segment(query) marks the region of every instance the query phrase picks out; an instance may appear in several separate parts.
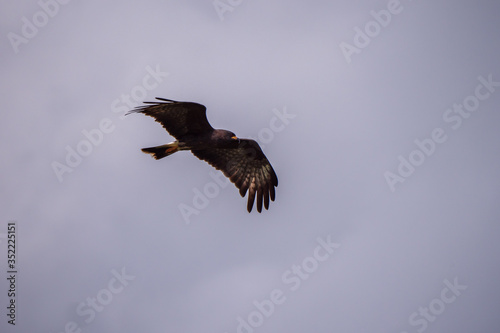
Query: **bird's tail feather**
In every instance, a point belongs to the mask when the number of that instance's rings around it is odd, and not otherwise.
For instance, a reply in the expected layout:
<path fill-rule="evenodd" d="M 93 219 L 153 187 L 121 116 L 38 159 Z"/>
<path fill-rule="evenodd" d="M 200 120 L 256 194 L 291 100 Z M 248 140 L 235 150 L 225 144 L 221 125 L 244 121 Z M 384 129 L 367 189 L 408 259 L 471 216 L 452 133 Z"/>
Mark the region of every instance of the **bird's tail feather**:
<path fill-rule="evenodd" d="M 178 151 L 179 149 L 178 142 L 173 142 L 171 143 L 159 146 L 140 149 L 142 150 L 142 152 L 152 155 L 156 160 L 163 158 L 172 154 Z"/>

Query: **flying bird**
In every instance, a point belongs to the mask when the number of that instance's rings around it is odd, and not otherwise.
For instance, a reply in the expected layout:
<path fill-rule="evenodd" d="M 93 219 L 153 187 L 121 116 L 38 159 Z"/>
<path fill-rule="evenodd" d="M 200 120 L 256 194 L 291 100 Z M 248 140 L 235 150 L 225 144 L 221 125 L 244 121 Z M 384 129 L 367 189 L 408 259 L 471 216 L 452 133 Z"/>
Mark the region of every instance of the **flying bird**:
<path fill-rule="evenodd" d="M 263 203 L 266 211 L 269 207 L 269 202 L 275 200 L 275 189 L 278 185 L 278 179 L 273 168 L 256 141 L 249 139 L 240 139 L 233 132 L 221 129 L 214 129 L 207 120 L 205 106 L 194 102 L 181 102 L 157 97 L 155 102 L 144 102 L 145 106 L 140 106 L 127 113 L 141 113 L 154 118 L 158 122 L 177 140 L 167 144 L 142 149 L 143 152 L 151 155 L 158 160 L 181 150 L 189 150 L 198 158 L 207 162 L 220 171 L 234 183 L 243 198 L 248 191 L 247 211 L 251 212 L 256 198 L 256 210 L 261 213 Z"/>

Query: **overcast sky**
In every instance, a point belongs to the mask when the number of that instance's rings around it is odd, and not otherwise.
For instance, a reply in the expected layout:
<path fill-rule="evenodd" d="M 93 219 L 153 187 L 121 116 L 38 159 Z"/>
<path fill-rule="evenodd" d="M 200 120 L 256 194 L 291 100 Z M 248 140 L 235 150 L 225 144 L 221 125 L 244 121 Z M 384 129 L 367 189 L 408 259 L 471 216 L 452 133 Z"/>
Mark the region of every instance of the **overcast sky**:
<path fill-rule="evenodd" d="M 500 3 L 494 0 L 282 1 L 208 0 L 123 2 L 49 0 L 16 2 L 2 0 L 0 54 L 2 110 L 0 117 L 1 186 L 0 235 L 1 276 L 0 291 L 0 332 L 214 332 L 218 333 L 311 332 L 331 333 L 500 332 L 499 204 L 500 84 Z M 139 149 L 173 141 L 154 119 L 138 114 L 122 117 L 127 110 L 156 96 L 205 104 L 210 124 L 258 141 L 278 174 L 279 186 L 269 211 L 247 213 L 245 198 L 215 170 L 186 151 L 156 161 Z M 13 222 L 16 230 L 15 297 L 9 297 L 7 227 Z M 8 323 L 10 300 L 16 301 L 15 326 Z"/>

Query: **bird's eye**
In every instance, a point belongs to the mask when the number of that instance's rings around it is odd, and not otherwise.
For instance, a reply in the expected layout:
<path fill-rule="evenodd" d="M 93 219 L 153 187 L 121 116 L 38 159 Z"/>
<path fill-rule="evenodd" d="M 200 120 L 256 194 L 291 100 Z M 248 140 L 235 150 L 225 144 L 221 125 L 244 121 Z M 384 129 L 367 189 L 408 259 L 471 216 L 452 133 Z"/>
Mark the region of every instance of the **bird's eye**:
<path fill-rule="evenodd" d="M 239 140 L 237 136 L 232 136 L 231 139 L 235 140 Z"/>

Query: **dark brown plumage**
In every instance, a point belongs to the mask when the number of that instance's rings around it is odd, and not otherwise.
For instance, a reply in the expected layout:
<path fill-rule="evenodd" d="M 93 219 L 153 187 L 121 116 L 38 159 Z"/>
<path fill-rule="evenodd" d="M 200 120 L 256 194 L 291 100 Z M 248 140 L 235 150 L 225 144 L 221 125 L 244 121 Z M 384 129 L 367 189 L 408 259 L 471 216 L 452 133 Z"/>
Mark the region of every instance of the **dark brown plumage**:
<path fill-rule="evenodd" d="M 258 212 L 262 212 L 262 205 L 268 210 L 270 200 L 275 201 L 275 189 L 278 185 L 278 179 L 270 163 L 255 140 L 247 139 L 238 139 L 233 132 L 213 128 L 209 123 L 206 116 L 206 107 L 200 104 L 191 102 L 179 102 L 161 98 L 157 98 L 158 102 L 144 102 L 148 105 L 138 107 L 128 113 L 138 112 L 152 117 L 164 127 L 177 141 L 164 145 L 142 149 L 143 152 L 150 154 L 156 159 L 160 159 L 180 150 L 190 150 L 196 157 L 207 162 L 220 171 L 234 183 L 239 190 L 241 196 L 244 197 L 248 191 L 247 211 L 251 212 L 255 199 Z"/>

